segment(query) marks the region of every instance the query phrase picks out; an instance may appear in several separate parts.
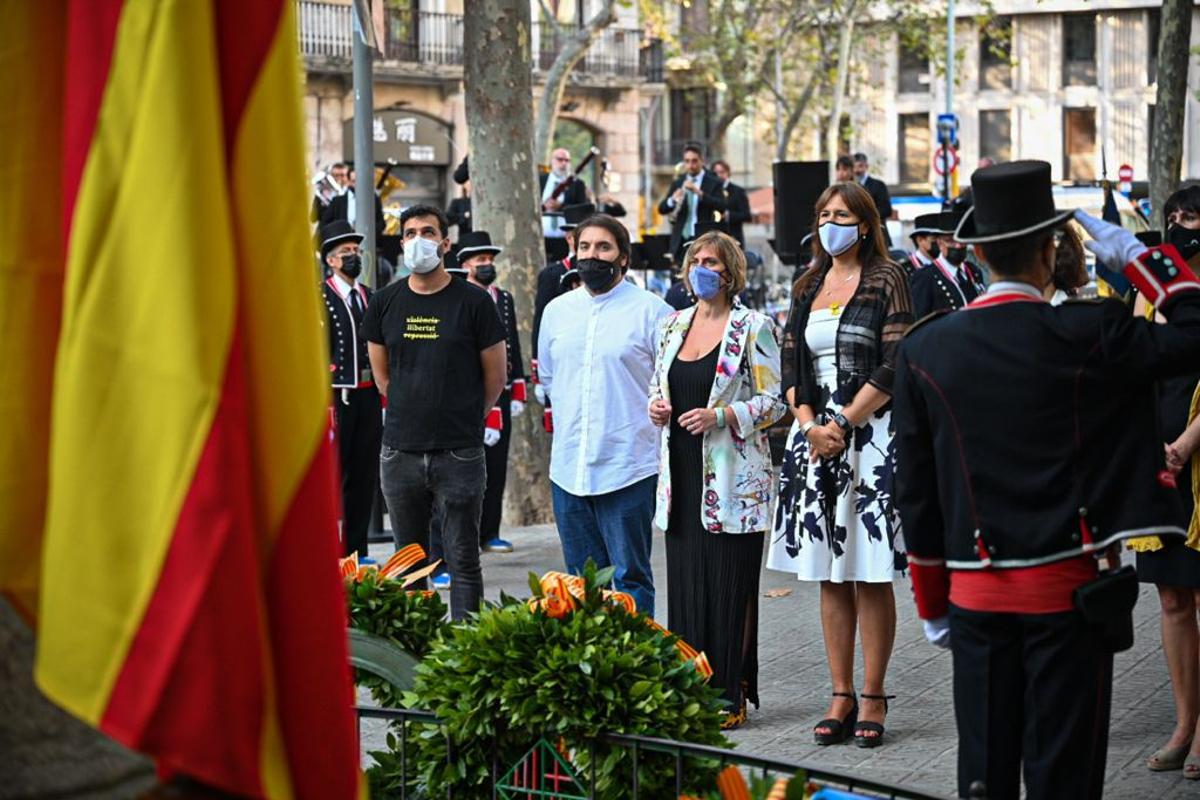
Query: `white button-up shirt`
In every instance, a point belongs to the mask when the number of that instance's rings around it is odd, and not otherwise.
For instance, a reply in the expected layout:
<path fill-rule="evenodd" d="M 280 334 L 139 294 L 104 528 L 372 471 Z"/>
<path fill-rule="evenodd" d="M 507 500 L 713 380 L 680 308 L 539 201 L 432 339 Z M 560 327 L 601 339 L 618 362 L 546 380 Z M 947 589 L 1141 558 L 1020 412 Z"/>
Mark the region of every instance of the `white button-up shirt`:
<path fill-rule="evenodd" d="M 608 292 L 594 297 L 582 286 L 555 299 L 545 309 L 538 340 L 538 376 L 551 401 L 554 427 L 549 478 L 562 489 L 576 496 L 599 495 L 622 489 L 657 473 L 658 430 L 648 418 L 648 391 L 655 364 L 660 321 L 673 311 L 660 297 L 624 281 Z"/>

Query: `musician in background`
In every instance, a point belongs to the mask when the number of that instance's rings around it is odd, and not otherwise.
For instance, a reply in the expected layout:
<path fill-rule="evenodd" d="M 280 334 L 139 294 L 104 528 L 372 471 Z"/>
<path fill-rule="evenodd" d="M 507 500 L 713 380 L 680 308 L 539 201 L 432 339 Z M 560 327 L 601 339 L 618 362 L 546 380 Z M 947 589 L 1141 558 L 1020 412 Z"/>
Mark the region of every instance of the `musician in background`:
<path fill-rule="evenodd" d="M 670 186 L 667 195 L 660 203 L 658 209 L 661 214 L 668 215 L 671 222 L 670 250 L 677 264 L 681 264 L 684 244 L 697 236 L 696 223 L 702 221 L 715 221 L 728 207 L 720 180 L 710 172 L 705 170 L 703 156 L 700 146 L 695 143 L 688 143 L 684 148 L 682 156 L 684 173 L 674 180 Z"/>
<path fill-rule="evenodd" d="M 712 169 L 722 186 L 728 207 L 723 218 L 729 234 L 745 249 L 745 240 L 743 230 L 743 224 L 751 221 L 752 217 L 748 196 L 745 188 L 731 182 L 731 169 L 728 163 L 722 160 L 713 161 Z"/>
<path fill-rule="evenodd" d="M 540 175 L 540 183 L 543 215 L 542 219 L 544 236 L 548 239 L 564 239 L 565 233 L 561 227 L 562 218 L 561 213 L 564 206 L 584 204 L 588 202 L 587 184 L 571 172 L 571 154 L 564 148 L 557 148 L 551 154 L 551 172 Z M 555 196 L 556 191 L 563 182 L 569 184 Z"/>

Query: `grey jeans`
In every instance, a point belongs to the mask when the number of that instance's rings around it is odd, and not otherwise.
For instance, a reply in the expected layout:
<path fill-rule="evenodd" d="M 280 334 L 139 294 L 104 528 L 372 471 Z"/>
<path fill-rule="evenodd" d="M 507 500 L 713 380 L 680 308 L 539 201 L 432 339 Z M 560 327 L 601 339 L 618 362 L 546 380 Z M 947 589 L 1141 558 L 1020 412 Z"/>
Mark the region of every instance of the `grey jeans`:
<path fill-rule="evenodd" d="M 380 450 L 381 486 L 391 517 L 395 547 L 399 549 L 411 543 L 420 544 L 428 553 L 430 521 L 436 510 L 443 522 L 442 535 L 446 565 L 452 577 L 450 604 L 452 618 L 458 620 L 479 609 L 483 594 L 483 584 L 479 553 L 479 528 L 482 504 L 486 483 L 486 470 L 483 446 L 424 452 L 399 451 L 384 444 Z M 422 580 L 416 588 L 425 588 Z"/>

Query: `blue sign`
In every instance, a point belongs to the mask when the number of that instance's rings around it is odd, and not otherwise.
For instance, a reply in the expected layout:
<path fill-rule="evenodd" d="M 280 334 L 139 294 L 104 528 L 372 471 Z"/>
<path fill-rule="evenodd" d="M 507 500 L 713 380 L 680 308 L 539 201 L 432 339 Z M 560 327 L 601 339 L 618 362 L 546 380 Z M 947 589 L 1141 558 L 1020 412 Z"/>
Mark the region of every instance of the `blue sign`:
<path fill-rule="evenodd" d="M 948 145 L 957 148 L 958 144 L 958 140 L 959 120 L 956 114 L 939 114 L 937 118 L 937 128 L 938 140 L 943 146 Z"/>

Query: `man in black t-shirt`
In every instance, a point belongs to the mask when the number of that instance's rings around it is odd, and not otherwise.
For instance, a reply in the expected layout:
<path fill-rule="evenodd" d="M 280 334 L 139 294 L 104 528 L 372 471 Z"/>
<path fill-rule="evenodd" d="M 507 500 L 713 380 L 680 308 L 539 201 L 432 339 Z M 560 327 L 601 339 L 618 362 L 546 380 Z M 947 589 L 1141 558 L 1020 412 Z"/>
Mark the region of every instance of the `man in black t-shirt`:
<path fill-rule="evenodd" d="M 414 542 L 428 550 L 430 521 L 436 507 L 441 519 L 446 562 L 453 579 L 450 606 L 454 620 L 478 609 L 483 592 L 479 552 L 479 525 L 486 478 L 483 442 L 485 416 L 494 407 L 507 379 L 505 333 L 491 297 L 483 290 L 447 274 L 442 259 L 450 247 L 447 219 L 439 208 L 419 204 L 404 210 L 401 219 L 405 263 L 412 274 L 373 295 L 362 327 L 377 388 L 388 398 L 381 453 L 381 486 L 388 505 L 397 549 Z"/>

